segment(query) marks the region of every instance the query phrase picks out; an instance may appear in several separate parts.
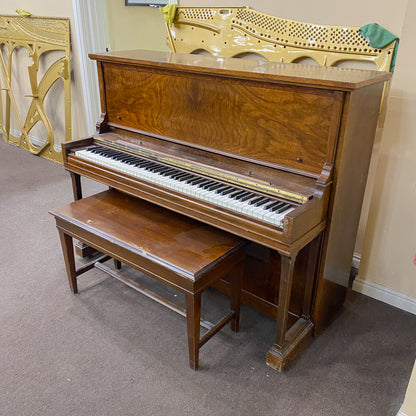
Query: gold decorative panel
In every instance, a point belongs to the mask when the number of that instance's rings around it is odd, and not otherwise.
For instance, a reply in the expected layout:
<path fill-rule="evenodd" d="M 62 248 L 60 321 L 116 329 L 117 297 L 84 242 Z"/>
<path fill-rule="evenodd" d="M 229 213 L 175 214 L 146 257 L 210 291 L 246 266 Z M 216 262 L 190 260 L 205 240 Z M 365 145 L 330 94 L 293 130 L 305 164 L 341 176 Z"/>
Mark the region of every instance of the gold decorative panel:
<path fill-rule="evenodd" d="M 297 62 L 306 58 L 313 59 L 318 65 L 327 66 L 334 66 L 344 61 L 364 61 L 373 62 L 377 70 L 386 71 L 390 70 L 395 45 L 395 41 L 380 49 L 372 48 L 369 43 L 359 32 L 359 27 L 342 27 L 307 23 L 284 19 L 268 15 L 252 10 L 248 7 L 178 7 L 173 25 L 166 27 L 169 31 L 167 38 L 168 44 L 172 51 L 183 53 L 190 53 L 203 50 L 220 57 L 234 57 L 249 53 L 257 54 L 270 61 L 287 62 Z"/>
<path fill-rule="evenodd" d="M 63 18 L 28 17 L 0 15 L 0 128 L 5 140 L 16 144 L 34 154 L 62 163 L 62 156 L 59 142 L 71 140 L 70 61 L 70 36 L 69 19 Z M 55 137 L 54 124 L 59 125 L 56 130 L 61 130 L 61 137 Z M 56 117 L 55 110 L 63 106 L 63 115 Z M 41 132 L 41 137 L 35 137 L 32 133 L 34 129 Z M 19 65 L 14 65 L 17 60 Z M 44 106 L 47 101 L 49 106 Z"/>

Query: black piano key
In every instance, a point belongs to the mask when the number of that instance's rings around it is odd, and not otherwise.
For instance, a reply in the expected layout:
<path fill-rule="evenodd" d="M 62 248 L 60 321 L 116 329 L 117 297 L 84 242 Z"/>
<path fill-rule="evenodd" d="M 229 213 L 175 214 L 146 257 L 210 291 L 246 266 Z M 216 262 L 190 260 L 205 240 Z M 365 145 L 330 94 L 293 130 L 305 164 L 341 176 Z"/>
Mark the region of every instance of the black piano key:
<path fill-rule="evenodd" d="M 271 208 L 270 211 L 275 211 L 279 212 L 278 210 L 287 204 L 283 202 L 278 202 L 280 203 L 276 205 Z"/>
<path fill-rule="evenodd" d="M 122 153 L 118 152 L 111 149 L 102 149 L 97 153 L 108 156 L 112 155 L 125 155 Z"/>
<path fill-rule="evenodd" d="M 166 176 L 171 177 L 171 175 L 176 173 L 178 172 L 177 169 L 174 169 L 173 168 L 169 169 L 169 170 L 162 173 L 163 176 Z"/>
<path fill-rule="evenodd" d="M 104 157 L 110 157 L 106 151 L 104 150 L 100 150 L 102 151 L 98 151 L 94 152 L 94 153 Z M 112 155 L 115 156 L 117 155 Z"/>
<path fill-rule="evenodd" d="M 165 176 L 167 176 L 164 174 L 169 174 L 172 170 L 172 168 L 168 166 L 163 166 L 161 170 L 159 170 L 158 174 Z"/>
<path fill-rule="evenodd" d="M 267 210 L 274 207 L 276 205 L 280 203 L 280 201 L 272 200 L 274 201 L 272 201 L 264 206 L 263 209 Z"/>
<path fill-rule="evenodd" d="M 146 161 L 140 164 L 141 169 L 142 168 L 146 168 L 153 165 L 154 163 L 150 161 L 146 160 Z"/>
<path fill-rule="evenodd" d="M 178 171 L 178 173 L 171 176 L 172 179 L 179 180 L 185 176 L 189 175 L 188 173 L 184 172 Z"/>
<path fill-rule="evenodd" d="M 140 158 L 136 157 L 135 155 L 131 160 L 132 163 L 135 164 L 136 164 L 140 163 Z"/>
<path fill-rule="evenodd" d="M 148 166 L 146 168 L 147 171 L 152 172 L 158 168 L 160 167 L 156 164 L 153 163 Z"/>
<path fill-rule="evenodd" d="M 150 169 L 149 170 L 154 173 L 159 173 L 160 171 L 166 169 L 164 168 L 166 167 L 162 166 L 156 164 L 156 166 Z"/>
<path fill-rule="evenodd" d="M 214 187 L 215 190 L 215 188 L 218 184 L 218 182 L 214 181 L 212 181 L 212 183 L 204 185 L 203 188 L 208 190 L 211 191 L 212 191 Z"/>
<path fill-rule="evenodd" d="M 240 201 L 242 201 L 244 197 L 246 197 L 251 194 L 249 191 L 243 191 L 243 193 L 239 195 L 236 199 Z"/>
<path fill-rule="evenodd" d="M 88 152 L 89 151 L 93 153 L 97 153 L 103 149 L 99 146 L 94 146 L 96 147 L 88 148 Z"/>
<path fill-rule="evenodd" d="M 224 185 L 223 187 L 219 188 L 215 191 L 215 193 L 224 194 L 222 193 L 228 190 L 232 190 L 233 188 L 232 186 L 228 185 Z"/>
<path fill-rule="evenodd" d="M 236 191 L 237 189 L 233 187 L 230 187 L 230 188 L 221 192 L 222 195 L 226 195 L 231 193 L 232 192 Z"/>
<path fill-rule="evenodd" d="M 192 175 L 193 177 L 185 182 L 192 185 L 196 185 L 206 183 L 208 180 L 206 178 L 196 177 L 193 175 Z"/>
<path fill-rule="evenodd" d="M 128 163 L 136 161 L 138 159 L 134 156 L 126 156 L 126 155 L 122 158 L 123 162 Z"/>
<path fill-rule="evenodd" d="M 94 152 L 101 148 L 100 146 L 93 146 L 86 149 L 87 150 L 93 152 Z"/>
<path fill-rule="evenodd" d="M 204 178 L 202 178 L 193 174 L 189 174 L 189 179 L 188 177 L 186 181 L 184 182 L 191 184 L 193 183 L 191 182 L 198 181 L 202 181 L 206 179 Z"/>
<path fill-rule="evenodd" d="M 215 189 L 215 193 L 219 193 L 223 190 L 227 189 L 230 186 L 228 185 L 221 184 L 221 186 Z"/>
<path fill-rule="evenodd" d="M 203 189 L 207 189 L 212 185 L 216 183 L 215 181 L 209 180 L 207 181 L 209 182 L 205 182 L 198 184 L 198 188 L 199 187 Z"/>
<path fill-rule="evenodd" d="M 211 182 L 209 179 L 205 178 L 198 178 L 198 179 L 191 182 L 191 184 L 196 186 L 198 187 L 202 187 L 202 186 Z"/>
<path fill-rule="evenodd" d="M 104 152 L 108 155 L 114 156 L 112 155 L 119 155 L 124 153 L 121 153 L 118 151 L 111 149 L 106 149 Z"/>
<path fill-rule="evenodd" d="M 254 202 L 254 206 L 258 207 L 270 201 L 271 200 L 267 197 L 263 197 L 263 198 L 255 203 Z"/>
<path fill-rule="evenodd" d="M 251 205 L 255 204 L 256 203 L 265 197 L 262 196 L 260 196 L 256 198 L 249 201 L 248 203 Z"/>
<path fill-rule="evenodd" d="M 163 173 L 171 169 L 169 166 L 164 166 L 162 164 L 159 170 L 159 173 Z"/>
<path fill-rule="evenodd" d="M 209 182 L 202 182 L 197 185 L 199 187 L 203 189 L 205 189 L 209 187 L 209 186 L 214 184 L 215 182 L 209 179 L 206 180 Z"/>
<path fill-rule="evenodd" d="M 191 174 L 188 173 L 186 174 L 185 175 L 180 177 L 179 180 L 182 181 L 186 181 L 184 182 L 188 183 L 188 180 L 193 180 L 191 179 L 196 177 L 195 176 Z"/>
<path fill-rule="evenodd" d="M 141 165 L 147 162 L 148 162 L 148 160 L 143 158 L 137 158 L 138 165 Z"/>
<path fill-rule="evenodd" d="M 160 163 L 154 162 L 153 161 L 153 165 L 154 165 L 152 169 L 159 171 L 159 170 L 164 168 L 165 166 L 158 164 Z"/>
<path fill-rule="evenodd" d="M 235 199 L 245 191 L 243 190 L 238 190 L 235 192 L 233 192 L 229 194 L 229 197 Z"/>
<path fill-rule="evenodd" d="M 214 191 L 223 187 L 224 185 L 221 183 L 217 183 L 209 188 L 211 189 L 209 190 Z"/>
<path fill-rule="evenodd" d="M 244 202 L 245 202 L 258 196 L 259 195 L 254 194 L 250 192 L 249 193 L 249 194 L 241 198 L 241 201 Z"/>
<path fill-rule="evenodd" d="M 281 213 L 286 211 L 291 208 L 291 205 L 290 204 L 286 204 L 280 208 L 274 212 L 276 212 Z"/>
<path fill-rule="evenodd" d="M 130 159 L 128 160 L 124 160 L 123 162 L 129 165 L 137 165 L 137 160 L 135 159 Z"/>
<path fill-rule="evenodd" d="M 103 149 L 98 152 L 100 153 L 107 156 L 112 156 L 120 153 L 110 149 Z"/>
<path fill-rule="evenodd" d="M 114 155 L 113 159 L 116 160 L 123 162 L 126 162 L 124 161 L 128 160 L 128 156 L 127 156 L 124 154 L 117 154 L 119 155 Z M 104 155 L 102 152 L 101 155 Z"/>
<path fill-rule="evenodd" d="M 141 167 L 141 163 L 143 163 L 139 160 L 138 160 L 134 162 L 130 165 L 137 167 L 141 168 L 139 167 Z"/>
<path fill-rule="evenodd" d="M 97 150 L 95 153 L 99 155 L 104 156 L 106 155 L 105 149 L 100 149 L 102 150 Z"/>

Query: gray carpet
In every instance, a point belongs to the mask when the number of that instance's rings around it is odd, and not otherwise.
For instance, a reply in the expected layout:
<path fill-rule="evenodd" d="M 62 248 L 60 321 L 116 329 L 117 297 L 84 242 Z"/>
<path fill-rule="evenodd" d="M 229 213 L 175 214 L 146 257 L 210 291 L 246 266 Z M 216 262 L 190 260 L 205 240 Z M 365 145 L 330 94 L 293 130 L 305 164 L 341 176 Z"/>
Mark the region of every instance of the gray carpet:
<path fill-rule="evenodd" d="M 206 344 L 200 351 L 200 369 L 194 373 L 188 366 L 185 320 L 177 315 L 95 270 L 80 278 L 80 294 L 74 295 L 69 291 L 57 232 L 48 210 L 72 201 L 72 194 L 69 176 L 61 166 L 37 157 L 6 143 L 0 137 L 0 216 L 1 224 L 0 325 L 0 416 L 127 415 L 286 415 L 307 416 L 396 415 L 403 400 L 415 356 L 416 334 L 416 317 L 377 301 L 351 292 L 342 312 L 325 334 L 315 338 L 309 346 L 291 365 L 285 373 L 277 373 L 265 365 L 265 353 L 273 342 L 275 325 L 272 320 L 247 307 L 243 307 L 240 333 L 235 334 L 227 327 Z M 227 303 L 224 296 L 213 290 L 203 298 L 203 308 L 209 318 L 221 313 Z M 85 195 L 99 191 L 104 187 L 85 180 Z"/>

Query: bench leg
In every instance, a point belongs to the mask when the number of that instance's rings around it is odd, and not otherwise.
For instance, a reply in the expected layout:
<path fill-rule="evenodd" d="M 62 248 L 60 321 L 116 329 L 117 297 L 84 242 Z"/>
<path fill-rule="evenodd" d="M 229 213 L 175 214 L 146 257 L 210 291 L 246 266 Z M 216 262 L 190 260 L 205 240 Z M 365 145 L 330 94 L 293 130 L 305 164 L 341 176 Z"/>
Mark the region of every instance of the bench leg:
<path fill-rule="evenodd" d="M 193 295 L 191 294 L 185 294 L 186 302 L 186 311 L 187 329 L 188 341 L 189 359 L 190 367 L 194 370 L 198 369 L 199 355 L 200 333 L 201 302 L 201 293 Z"/>
<path fill-rule="evenodd" d="M 66 269 L 70 288 L 73 293 L 78 293 L 77 284 L 76 271 L 75 267 L 74 252 L 73 241 L 72 237 L 66 234 L 60 229 L 58 229 L 62 248 Z"/>
<path fill-rule="evenodd" d="M 242 262 L 232 271 L 230 280 L 231 280 L 230 306 L 230 309 L 235 312 L 234 316 L 230 323 L 232 331 L 238 332 L 239 326 L 240 309 L 241 301 L 242 282 L 243 274 L 243 262 Z"/>

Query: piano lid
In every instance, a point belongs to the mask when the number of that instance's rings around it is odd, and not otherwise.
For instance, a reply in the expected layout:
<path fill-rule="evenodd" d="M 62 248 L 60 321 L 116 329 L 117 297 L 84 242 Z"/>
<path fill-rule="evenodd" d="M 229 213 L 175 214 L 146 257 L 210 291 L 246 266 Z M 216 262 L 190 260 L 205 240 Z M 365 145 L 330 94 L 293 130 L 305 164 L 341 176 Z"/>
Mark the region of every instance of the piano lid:
<path fill-rule="evenodd" d="M 145 50 L 129 50 L 88 55 L 91 59 L 103 62 L 114 62 L 139 65 L 154 68 L 173 68 L 178 71 L 191 71 L 195 73 L 227 75 L 229 77 L 245 78 L 265 82 L 282 82 L 289 84 L 312 86 L 316 88 L 327 88 L 348 91 L 368 85 L 389 80 L 393 74 L 386 72 L 346 68 L 326 67 L 309 65 L 250 60 L 235 58 L 225 58 L 203 55 L 186 54 Z"/>

